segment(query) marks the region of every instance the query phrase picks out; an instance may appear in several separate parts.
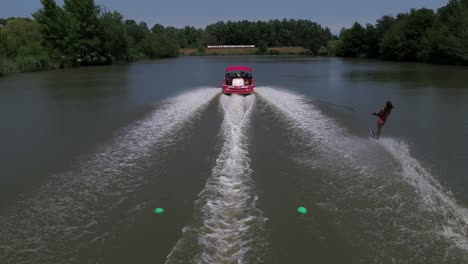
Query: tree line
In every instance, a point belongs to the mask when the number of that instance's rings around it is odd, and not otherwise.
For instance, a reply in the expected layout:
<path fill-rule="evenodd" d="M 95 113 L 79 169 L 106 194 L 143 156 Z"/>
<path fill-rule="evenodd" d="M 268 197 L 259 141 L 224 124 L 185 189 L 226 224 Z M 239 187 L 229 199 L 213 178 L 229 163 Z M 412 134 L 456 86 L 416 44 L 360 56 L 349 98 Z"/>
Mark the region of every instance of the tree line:
<path fill-rule="evenodd" d="M 63 6 L 58 5 L 55 0 L 41 0 L 42 8 L 32 14 L 32 18 L 16 18 L 0 19 L 0 72 L 16 72 L 41 70 L 54 68 L 71 67 L 79 65 L 100 65 L 129 62 L 142 59 L 153 59 L 178 56 L 180 48 L 192 48 L 197 50 L 199 55 L 204 53 L 206 45 L 225 44 L 253 44 L 258 46 L 261 53 L 265 52 L 267 47 L 278 46 L 300 46 L 309 50 L 313 53 L 317 53 L 333 37 L 329 29 L 307 20 L 287 20 L 220 22 L 208 26 L 204 29 L 187 26 L 183 28 L 167 27 L 157 24 L 149 28 L 145 22 L 137 22 L 133 20 L 125 20 L 123 15 L 115 11 L 111 12 L 103 9 L 97 5 L 94 0 L 64 0 Z"/>
<path fill-rule="evenodd" d="M 153 59 L 177 56 L 181 47 L 196 47 L 202 38 L 203 30 L 188 26 L 179 30 L 173 27 L 164 27 L 158 24 L 149 29 L 145 22 L 138 23 L 133 20 L 124 20 L 123 15 L 116 11 L 112 12 L 102 9 L 92 0 L 64 0 L 63 6 L 59 6 L 55 0 L 41 0 L 42 8 L 32 14 L 32 18 L 16 18 L 0 19 L 0 72 L 17 72 L 43 70 L 55 68 L 71 67 L 81 65 L 100 65 L 129 62 L 141 59 Z"/>
<path fill-rule="evenodd" d="M 259 47 L 265 46 L 270 47 L 285 47 L 298 46 L 307 49 L 314 54 L 318 53 L 321 47 L 325 47 L 327 43 L 333 37 L 329 29 L 323 27 L 317 23 L 306 20 L 283 19 L 283 20 L 258 21 L 256 22 L 247 21 L 225 22 L 219 22 L 207 26 L 203 35 L 203 43 L 207 44 L 220 45 L 253 44 Z"/>
<path fill-rule="evenodd" d="M 468 0 L 450 0 L 447 4 L 436 11 L 424 8 L 414 9 L 407 13 L 402 13 L 395 16 L 384 16 L 378 20 L 375 25 L 369 24 L 363 26 L 356 22 L 349 28 L 341 30 L 338 40 L 330 42 L 330 46 L 334 47 L 335 55 L 346 57 L 359 57 L 380 58 L 384 60 L 422 62 L 442 64 L 468 65 Z"/>
<path fill-rule="evenodd" d="M 183 28 L 167 27 L 157 24 L 150 28 L 146 23 L 133 20 L 126 20 L 120 12 L 106 10 L 97 5 L 94 0 L 64 0 L 62 6 L 58 5 L 55 0 L 41 0 L 42 7 L 29 18 L 16 18 L 0 19 L 0 72 L 13 72 L 32 71 L 86 65 L 100 65 L 129 62 L 142 59 L 153 59 L 179 56 L 179 48 L 191 48 L 197 50 L 198 54 L 204 54 L 206 45 L 216 45 L 253 44 L 257 46 L 259 53 L 265 53 L 268 47 L 285 47 L 298 46 L 307 49 L 310 54 L 379 58 L 386 60 L 407 61 L 467 65 L 468 58 L 468 0 L 449 0 L 447 5 L 435 11 L 423 8 L 393 16 L 385 15 L 374 23 L 363 26 L 356 22 L 349 28 L 342 29 L 339 36 L 333 36 L 328 28 L 311 21 L 290 19 L 262 21 L 222 21 L 209 25 L 204 29 L 187 26 Z"/>

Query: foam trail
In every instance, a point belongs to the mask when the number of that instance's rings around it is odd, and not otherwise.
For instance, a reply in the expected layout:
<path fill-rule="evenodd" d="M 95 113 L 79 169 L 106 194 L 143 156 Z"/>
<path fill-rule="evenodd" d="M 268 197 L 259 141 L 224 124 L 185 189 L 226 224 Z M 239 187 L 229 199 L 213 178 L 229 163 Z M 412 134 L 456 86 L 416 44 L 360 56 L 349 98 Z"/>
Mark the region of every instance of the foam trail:
<path fill-rule="evenodd" d="M 345 131 L 331 119 L 324 115 L 312 105 L 304 103 L 306 99 L 304 96 L 295 94 L 290 92 L 268 87 L 260 87 L 255 91 L 279 112 L 281 116 L 286 116 L 285 120 L 292 129 L 294 133 L 303 138 L 305 142 L 310 148 L 319 150 L 315 159 L 317 166 L 323 166 L 324 163 L 332 165 L 336 167 L 342 166 L 346 166 L 363 173 L 371 169 L 367 163 L 362 162 L 361 158 L 357 156 L 355 151 L 349 151 L 349 149 L 355 149 L 359 150 L 364 148 L 362 141 L 357 138 L 349 137 L 344 137 Z"/>
<path fill-rule="evenodd" d="M 411 156 L 409 147 L 405 143 L 397 141 L 393 139 L 384 138 L 380 141 L 386 149 L 401 163 L 402 175 L 407 183 L 412 186 L 423 200 L 424 210 L 428 210 L 434 213 L 445 216 L 439 224 L 440 234 L 452 240 L 461 248 L 468 251 L 468 210 L 458 205 L 453 195 L 445 190 L 440 184 L 416 159 Z"/>
<path fill-rule="evenodd" d="M 313 153 L 307 153 L 308 159 L 305 163 L 317 169 L 324 175 L 323 195 L 318 196 L 323 200 L 323 208 L 340 208 L 333 213 L 338 218 L 359 217 L 359 223 L 348 230 L 355 237 L 363 237 L 362 242 L 374 241 L 372 256 L 378 262 L 391 257 L 400 262 L 407 261 L 407 253 L 415 255 L 422 254 L 419 258 L 423 261 L 430 259 L 434 261 L 466 260 L 464 253 L 468 248 L 466 227 L 468 222 L 466 209 L 459 206 L 451 195 L 409 153 L 407 146 L 392 140 L 384 139 L 378 141 L 350 136 L 331 119 L 324 115 L 312 105 L 306 103 L 303 96 L 272 88 L 260 87 L 256 91 L 289 126 L 296 137 L 303 138 L 300 148 Z M 363 209 L 361 201 L 365 201 L 367 208 Z M 361 229 L 373 232 L 358 232 Z M 389 227 L 393 232 L 386 232 Z M 443 247 L 442 251 L 434 250 Z M 313 159 L 308 158 L 313 154 Z"/>
<path fill-rule="evenodd" d="M 255 95 L 244 97 L 234 95 L 230 97 L 221 95 L 220 105 L 224 113 L 222 128 L 223 145 L 219 156 L 213 169 L 212 174 L 196 202 L 196 210 L 200 214 L 194 225 L 184 228 L 184 234 L 168 256 L 167 263 L 185 263 L 189 262 L 202 263 L 242 263 L 260 261 L 259 255 L 263 244 L 263 226 L 265 219 L 260 211 L 255 206 L 256 197 L 249 162 L 247 129 L 249 125 L 251 113 L 255 102 Z M 191 253 L 187 253 L 194 243 L 198 248 Z"/>
<path fill-rule="evenodd" d="M 78 257 L 76 253 L 82 248 L 91 246 L 90 244 L 103 236 L 102 226 L 111 221 L 105 217 L 107 212 L 122 203 L 128 195 L 136 190 L 143 180 L 137 173 L 154 153 L 173 143 L 175 133 L 185 124 L 191 121 L 218 93 L 218 89 L 210 88 L 203 88 L 166 100 L 163 107 L 151 113 L 143 120 L 136 123 L 121 131 L 114 140 L 76 168 L 67 173 L 56 175 L 39 190 L 20 201 L 5 212 L 0 213 L 0 263 L 71 263 Z"/>

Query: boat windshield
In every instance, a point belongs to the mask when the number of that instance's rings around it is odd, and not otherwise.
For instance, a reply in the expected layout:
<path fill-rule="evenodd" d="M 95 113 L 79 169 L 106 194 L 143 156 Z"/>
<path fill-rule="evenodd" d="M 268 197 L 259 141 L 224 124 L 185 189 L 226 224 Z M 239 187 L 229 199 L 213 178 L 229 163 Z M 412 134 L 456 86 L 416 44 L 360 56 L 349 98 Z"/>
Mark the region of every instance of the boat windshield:
<path fill-rule="evenodd" d="M 235 77 L 240 76 L 242 78 L 252 78 L 252 74 L 251 72 L 235 71 L 231 71 L 226 73 L 225 77 L 230 78 L 237 78 Z"/>

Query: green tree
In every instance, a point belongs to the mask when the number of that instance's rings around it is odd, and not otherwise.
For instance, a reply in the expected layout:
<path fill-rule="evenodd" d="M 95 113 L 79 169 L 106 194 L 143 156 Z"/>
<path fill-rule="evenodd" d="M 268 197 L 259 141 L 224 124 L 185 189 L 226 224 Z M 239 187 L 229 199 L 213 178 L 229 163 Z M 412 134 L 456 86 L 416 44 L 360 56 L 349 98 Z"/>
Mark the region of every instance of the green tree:
<path fill-rule="evenodd" d="M 468 28 L 468 0 L 452 0 L 446 5 L 438 10 L 438 15 L 433 28 L 429 30 L 426 38 L 424 42 L 425 46 L 425 50 L 424 53 L 426 61 L 437 63 L 464 64 L 468 64 L 468 34 L 466 33 Z"/>
<path fill-rule="evenodd" d="M 135 46 L 140 44 L 141 42 L 149 32 L 146 23 L 142 23 L 138 24 L 133 20 L 126 20 L 125 23 L 126 30 L 131 42 L 131 45 Z"/>
<path fill-rule="evenodd" d="M 309 21 L 305 20 L 293 21 L 295 20 L 289 22 L 292 29 L 293 35 L 297 36 L 296 40 L 292 43 L 294 47 L 295 46 L 300 46 L 311 51 L 312 53 L 317 54 L 321 46 L 326 46 L 327 42 L 331 39 L 331 34 L 329 28 L 323 28 L 316 23 Z"/>
<path fill-rule="evenodd" d="M 202 54 L 201 55 L 205 54 L 206 50 L 204 45 L 200 42 L 199 44 L 198 42 L 197 49 L 198 54 Z"/>
<path fill-rule="evenodd" d="M 144 53 L 147 57 L 151 59 L 155 59 L 167 57 L 174 57 L 178 55 L 179 49 L 176 40 L 169 38 L 163 34 L 157 34 L 151 33 L 143 40 L 142 44 L 142 48 Z"/>
<path fill-rule="evenodd" d="M 120 13 L 116 12 L 105 12 L 101 15 L 100 22 L 100 30 L 99 35 L 102 45 L 103 56 L 106 57 L 107 62 L 110 63 L 123 62 L 127 61 L 128 53 L 128 38 L 125 26 L 122 21 L 123 17 Z"/>
<path fill-rule="evenodd" d="M 80 62 L 85 65 L 101 64 L 105 62 L 105 58 L 101 56 L 101 48 L 102 44 L 99 38 L 99 20 L 98 16 L 100 12 L 99 7 L 95 4 L 94 0 L 64 0 L 64 10 L 69 13 L 70 20 L 67 38 L 64 40 L 67 47 L 67 54 L 72 57 L 75 61 Z"/>
<path fill-rule="evenodd" d="M 341 54 L 341 50 L 342 42 L 341 40 L 331 40 L 327 42 L 327 48 L 328 56 L 336 56 L 339 54 Z"/>
<path fill-rule="evenodd" d="M 165 30 L 165 27 L 160 24 L 156 24 L 151 28 L 151 32 L 154 34 L 164 34 Z"/>
<path fill-rule="evenodd" d="M 182 34 L 185 39 L 187 43 L 187 47 L 193 47 L 197 46 L 198 42 L 202 39 L 202 36 L 203 30 L 200 29 L 198 30 L 195 28 L 191 26 L 187 26 L 181 31 L 183 32 Z"/>
<path fill-rule="evenodd" d="M 43 44 L 48 48 L 49 54 L 53 60 L 60 62 L 64 56 L 66 60 L 68 47 L 66 41 L 69 37 L 70 22 L 71 22 L 70 18 L 66 12 L 62 8 L 58 6 L 54 0 L 41 0 L 43 7 L 35 13 L 34 12 L 33 16 L 40 26 L 40 30 L 42 34 Z"/>
<path fill-rule="evenodd" d="M 397 20 L 387 33 L 385 33 L 381 46 L 382 56 L 383 58 L 388 60 L 413 61 L 422 60 L 424 47 L 424 40 L 427 34 L 428 30 L 432 28 L 436 17 L 433 10 L 423 8 L 418 10 L 412 9 L 409 14 L 403 14 L 399 15 Z"/>
<path fill-rule="evenodd" d="M 347 57 L 358 57 L 363 56 L 366 52 L 366 41 L 365 43 L 366 35 L 366 30 L 358 23 L 356 21 L 350 29 L 343 29 L 340 34 L 341 46 L 337 55 Z"/>
<path fill-rule="evenodd" d="M 261 40 L 260 40 L 258 44 L 258 50 L 260 54 L 263 54 L 267 52 L 267 43 L 265 41 Z"/>
<path fill-rule="evenodd" d="M 141 22 L 138 24 L 133 20 L 126 20 L 125 25 L 128 37 L 128 42 L 129 50 L 128 61 L 132 61 L 144 58 L 144 56 L 141 45 L 143 41 L 150 32 L 145 22 Z"/>
<path fill-rule="evenodd" d="M 372 25 L 367 23 L 366 28 L 365 38 L 366 50 L 366 56 L 370 58 L 375 58 L 380 56 L 380 44 L 378 32 L 376 28 Z"/>
<path fill-rule="evenodd" d="M 6 26 L 2 29 L 6 38 L 5 42 L 6 46 L 6 55 L 9 57 L 25 56 L 36 55 L 43 55 L 45 51 L 43 49 L 40 43 L 41 41 L 41 35 L 39 31 L 39 27 L 36 22 L 28 19 L 16 18 L 10 20 Z"/>
<path fill-rule="evenodd" d="M 0 27 L 0 58 L 5 58 L 7 55 L 7 45 L 8 47 L 7 41 L 7 37 L 6 32 L 2 29 Z"/>
<path fill-rule="evenodd" d="M 4 27 L 0 29 L 0 54 L 3 58 L 0 63 L 2 72 L 9 72 L 32 71 L 40 70 L 49 68 L 49 60 L 47 56 L 47 52 L 41 44 L 41 36 L 38 24 L 34 21 L 30 19 L 18 18 L 8 19 L 8 23 Z"/>
<path fill-rule="evenodd" d="M 377 32 L 379 42 L 381 42 L 385 33 L 392 27 L 396 20 L 393 16 L 386 15 L 379 19 L 378 18 L 375 28 Z"/>

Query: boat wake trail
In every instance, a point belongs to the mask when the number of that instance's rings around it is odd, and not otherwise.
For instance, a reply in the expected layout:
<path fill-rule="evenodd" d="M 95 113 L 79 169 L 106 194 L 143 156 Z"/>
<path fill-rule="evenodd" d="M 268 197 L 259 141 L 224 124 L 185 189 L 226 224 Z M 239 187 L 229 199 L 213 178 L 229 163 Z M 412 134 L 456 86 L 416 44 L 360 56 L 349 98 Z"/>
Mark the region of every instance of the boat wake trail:
<path fill-rule="evenodd" d="M 112 142 L 102 148 L 91 157 L 77 165 L 77 168 L 66 173 L 55 175 L 35 193 L 29 195 L 0 215 L 0 263 L 67 263 L 76 261 L 77 253 L 82 248 L 91 247 L 94 242 L 103 238 L 107 235 L 102 231 L 110 221 L 108 213 L 120 204 L 141 185 L 143 180 L 138 172 L 151 162 L 148 160 L 173 143 L 176 135 L 185 124 L 192 121 L 211 100 L 220 92 L 213 88 L 202 88 L 178 96 L 165 101 L 162 107 L 150 114 L 144 119 L 119 132 Z"/>
<path fill-rule="evenodd" d="M 261 98 L 265 100 L 274 107 L 281 117 L 286 117 L 285 120 L 293 131 L 294 135 L 303 139 L 302 144 L 307 144 L 308 148 L 315 152 L 314 162 L 316 166 L 322 166 L 325 164 L 336 167 L 342 167 L 348 170 L 352 167 L 352 169 L 361 172 L 367 172 L 373 168 L 363 161 L 359 155 L 355 155 L 354 151 L 349 151 L 349 148 L 360 149 L 364 148 L 361 142 L 356 142 L 358 138 L 344 137 L 345 131 L 340 127 L 331 119 L 327 117 L 312 105 L 305 103 L 306 97 L 277 89 L 264 87 L 259 87 L 257 91 Z"/>
<path fill-rule="evenodd" d="M 261 262 L 261 255 L 265 247 L 264 232 L 264 223 L 266 219 L 260 210 L 255 207 L 256 197 L 251 172 L 248 151 L 248 138 L 247 129 L 249 125 L 251 113 L 255 103 L 255 96 L 242 97 L 234 95 L 230 97 L 222 95 L 219 100 L 224 116 L 221 131 L 223 141 L 220 154 L 213 169 L 212 174 L 195 204 L 195 223 L 183 229 L 183 236 L 174 247 L 167 259 L 167 263 L 236 263 Z"/>
<path fill-rule="evenodd" d="M 411 156 L 409 147 L 405 143 L 399 142 L 393 139 L 382 139 L 381 141 L 384 147 L 398 160 L 401 165 L 401 174 L 406 182 L 414 188 L 423 201 L 421 210 L 430 212 L 438 216 L 430 219 L 439 229 L 439 234 L 455 242 L 457 246 L 468 252 L 468 209 L 459 206 L 452 194 L 446 190 L 441 185 L 416 159 Z"/>
<path fill-rule="evenodd" d="M 353 238 L 353 242 L 363 246 L 366 251 L 373 250 L 364 256 L 374 263 L 404 263 L 411 259 L 412 263 L 466 263 L 468 248 L 467 228 L 468 224 L 468 214 L 466 209 L 458 205 L 453 196 L 441 186 L 438 182 L 410 153 L 407 145 L 396 140 L 384 138 L 379 141 L 349 135 L 337 122 L 326 116 L 302 96 L 278 89 L 267 87 L 259 87 L 256 91 L 262 100 L 277 114 L 281 121 L 286 123 L 295 140 L 299 139 L 298 149 L 305 151 L 306 159 L 299 161 L 314 170 L 315 188 L 315 205 L 325 210 L 331 211 L 335 222 Z"/>

